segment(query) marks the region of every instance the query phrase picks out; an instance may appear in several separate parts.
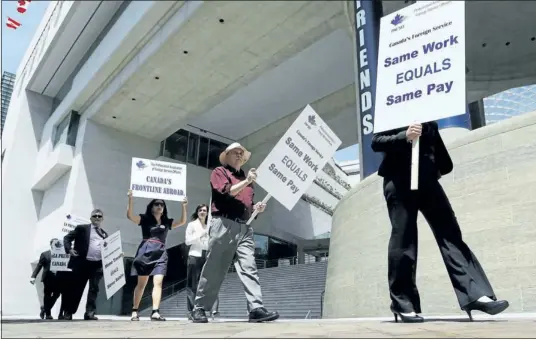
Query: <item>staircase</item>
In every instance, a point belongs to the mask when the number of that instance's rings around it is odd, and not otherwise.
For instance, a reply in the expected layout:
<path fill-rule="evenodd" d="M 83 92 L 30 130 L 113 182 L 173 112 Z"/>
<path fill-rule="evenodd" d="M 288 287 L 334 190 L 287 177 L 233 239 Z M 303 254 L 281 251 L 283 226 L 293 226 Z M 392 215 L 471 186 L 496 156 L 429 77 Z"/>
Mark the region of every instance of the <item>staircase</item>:
<path fill-rule="evenodd" d="M 321 295 L 325 286 L 327 262 L 316 262 L 307 264 L 283 266 L 258 270 L 262 290 L 264 306 L 270 311 L 278 311 L 282 319 L 304 319 L 308 314 L 308 318 L 321 318 Z M 236 273 L 228 273 L 222 285 L 219 295 L 220 301 L 219 309 L 221 318 L 236 318 L 243 319 L 248 317 L 247 304 L 243 287 Z M 186 317 L 187 310 L 186 295 L 186 289 L 181 291 L 161 302 L 160 311 L 164 317 Z M 151 308 L 141 311 L 140 316 L 149 316 Z"/>

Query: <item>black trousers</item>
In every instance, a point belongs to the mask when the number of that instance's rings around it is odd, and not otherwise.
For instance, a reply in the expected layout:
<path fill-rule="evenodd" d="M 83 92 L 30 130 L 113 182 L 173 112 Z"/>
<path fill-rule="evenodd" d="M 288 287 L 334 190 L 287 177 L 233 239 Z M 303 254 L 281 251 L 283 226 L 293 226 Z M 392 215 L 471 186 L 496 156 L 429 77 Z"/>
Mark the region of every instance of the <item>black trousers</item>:
<path fill-rule="evenodd" d="M 188 256 L 187 265 L 187 281 L 186 285 L 187 297 L 187 308 L 189 312 L 193 311 L 195 304 L 195 299 L 200 278 L 203 267 L 206 261 L 206 251 L 203 252 L 201 257 L 192 256 Z M 217 299 L 213 307 L 213 311 L 218 311 L 219 307 L 219 300 Z"/>
<path fill-rule="evenodd" d="M 77 310 L 83 294 L 86 285 L 89 280 L 89 285 L 86 306 L 86 314 L 95 313 L 96 311 L 96 301 L 99 290 L 99 283 L 103 276 L 102 265 L 102 261 L 89 261 L 85 259 L 80 259 L 71 273 L 71 282 L 69 286 L 66 290 L 66 300 L 65 311 L 71 314 L 75 314 Z"/>
<path fill-rule="evenodd" d="M 55 274 L 49 273 L 48 277 L 43 282 L 44 289 L 43 290 L 44 295 L 43 300 L 43 309 L 46 315 L 51 315 L 51 310 L 55 304 L 57 300 L 61 294 L 61 283 Z"/>
<path fill-rule="evenodd" d="M 388 249 L 388 280 L 393 309 L 405 313 L 412 312 L 421 313 L 421 307 L 419 294 L 416 284 L 417 256 L 418 250 L 417 212 L 421 211 L 431 228 L 439 248 L 450 279 L 461 308 L 483 296 L 496 300 L 492 287 L 476 257 L 463 240 L 460 228 L 447 196 L 439 182 L 435 179 L 420 182 L 418 191 L 411 191 L 409 181 L 384 179 L 384 192 L 392 228 Z"/>

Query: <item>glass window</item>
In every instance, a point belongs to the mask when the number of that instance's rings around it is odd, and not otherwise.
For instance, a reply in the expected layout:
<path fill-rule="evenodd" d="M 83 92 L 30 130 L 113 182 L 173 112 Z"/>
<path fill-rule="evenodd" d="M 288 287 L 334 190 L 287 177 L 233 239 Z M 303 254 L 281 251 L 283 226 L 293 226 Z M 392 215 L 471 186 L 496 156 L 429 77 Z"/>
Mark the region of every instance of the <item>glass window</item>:
<path fill-rule="evenodd" d="M 73 111 L 72 111 L 68 129 L 67 136 L 66 144 L 71 146 L 75 146 L 76 142 L 78 129 L 79 125 L 80 116 L 77 112 Z"/>
<path fill-rule="evenodd" d="M 197 165 L 204 167 L 207 167 L 208 161 L 208 155 L 209 139 L 204 137 L 200 137 L 198 155 L 198 161 Z"/>
<path fill-rule="evenodd" d="M 53 143 L 53 147 L 55 147 L 63 138 L 67 131 L 69 124 L 71 114 L 68 114 L 67 116 L 63 118 L 57 126 L 54 134 Z"/>
<path fill-rule="evenodd" d="M 222 151 L 224 151 L 227 146 L 227 144 L 214 140 L 210 140 L 209 149 L 209 156 L 208 167 L 209 169 L 213 169 L 221 165 L 219 161 L 219 155 L 220 155 Z"/>
<path fill-rule="evenodd" d="M 255 257 L 258 259 L 268 259 L 268 238 L 267 236 L 254 234 L 255 250 Z"/>
<path fill-rule="evenodd" d="M 161 156 L 168 157 L 165 153 L 165 140 L 163 140 L 162 142 L 161 140 L 159 154 Z"/>
<path fill-rule="evenodd" d="M 197 164 L 198 151 L 199 141 L 199 136 L 195 134 L 191 133 L 189 134 L 188 151 L 188 163 L 195 164 Z"/>
<path fill-rule="evenodd" d="M 166 139 L 165 146 L 165 152 L 168 156 L 167 157 L 174 159 L 179 161 L 186 162 L 187 151 L 188 141 L 188 131 L 183 130 L 181 129 Z"/>

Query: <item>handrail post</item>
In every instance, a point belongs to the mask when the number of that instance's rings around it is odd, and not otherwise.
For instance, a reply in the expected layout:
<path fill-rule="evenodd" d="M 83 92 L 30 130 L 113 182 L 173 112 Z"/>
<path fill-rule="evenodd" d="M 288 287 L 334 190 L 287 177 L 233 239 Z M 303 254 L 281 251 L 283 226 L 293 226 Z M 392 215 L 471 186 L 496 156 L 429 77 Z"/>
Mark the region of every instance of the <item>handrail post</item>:
<path fill-rule="evenodd" d="M 320 318 L 323 318 L 323 305 L 325 290 L 323 290 L 323 292 L 321 294 L 321 313 Z"/>

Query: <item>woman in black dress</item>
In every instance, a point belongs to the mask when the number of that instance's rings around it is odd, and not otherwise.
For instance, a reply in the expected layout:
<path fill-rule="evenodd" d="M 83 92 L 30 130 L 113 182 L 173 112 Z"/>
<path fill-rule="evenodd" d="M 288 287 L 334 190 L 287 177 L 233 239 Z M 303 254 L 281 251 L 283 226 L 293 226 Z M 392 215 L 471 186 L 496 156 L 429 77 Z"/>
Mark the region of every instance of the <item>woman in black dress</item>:
<path fill-rule="evenodd" d="M 174 228 L 185 225 L 187 217 L 187 199 L 185 198 L 183 202 L 181 220 L 177 222 L 167 217 L 167 209 L 164 201 L 160 199 L 153 199 L 147 206 L 145 214 L 141 214 L 137 216 L 132 213 L 133 208 L 132 191 L 128 191 L 128 195 L 129 199 L 127 213 L 128 219 L 141 226 L 143 239 L 138 249 L 132 265 L 131 276 L 138 276 L 138 282 L 134 291 L 134 295 L 131 321 L 139 321 L 138 308 L 145 288 L 149 278 L 149 276 L 153 276 L 153 288 L 152 293 L 153 309 L 151 315 L 151 320 L 158 321 L 166 321 L 159 313 L 159 307 L 161 299 L 162 287 L 162 282 L 167 270 L 168 257 L 165 244 L 168 231 Z"/>

